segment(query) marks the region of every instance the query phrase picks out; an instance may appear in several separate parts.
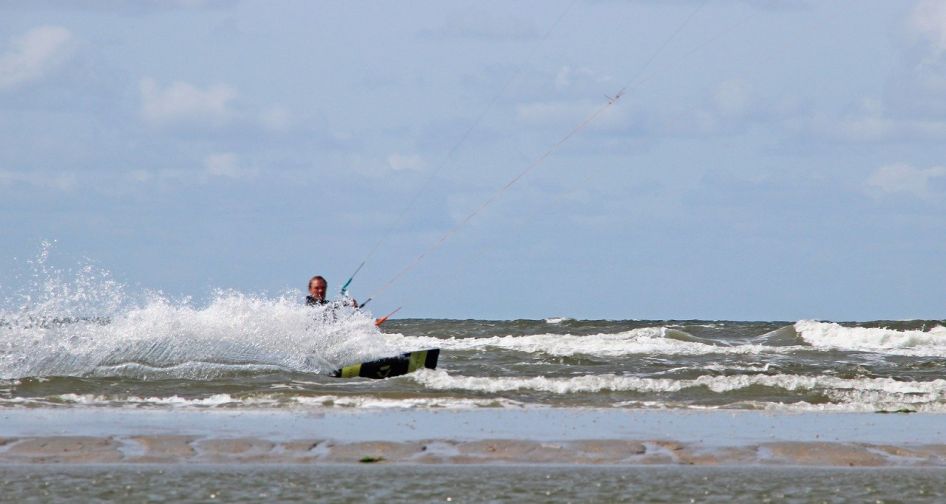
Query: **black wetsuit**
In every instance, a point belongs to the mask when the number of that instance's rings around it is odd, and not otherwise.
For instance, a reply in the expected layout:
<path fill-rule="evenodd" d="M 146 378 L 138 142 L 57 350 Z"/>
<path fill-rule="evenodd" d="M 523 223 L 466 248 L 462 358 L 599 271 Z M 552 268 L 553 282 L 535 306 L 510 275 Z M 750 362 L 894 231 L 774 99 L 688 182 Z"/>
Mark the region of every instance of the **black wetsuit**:
<path fill-rule="evenodd" d="M 311 306 L 324 305 L 329 302 L 325 299 L 319 299 L 309 295 L 306 298 L 306 305 Z"/>

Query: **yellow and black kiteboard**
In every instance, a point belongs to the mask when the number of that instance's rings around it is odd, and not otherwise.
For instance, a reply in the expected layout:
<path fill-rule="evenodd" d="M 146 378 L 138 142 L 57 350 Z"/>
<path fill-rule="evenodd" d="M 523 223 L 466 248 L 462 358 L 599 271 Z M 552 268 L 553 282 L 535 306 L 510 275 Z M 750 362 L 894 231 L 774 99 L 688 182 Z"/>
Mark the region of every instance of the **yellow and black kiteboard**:
<path fill-rule="evenodd" d="M 400 355 L 352 365 L 334 371 L 331 376 L 346 378 L 360 377 L 378 379 L 393 377 L 409 373 L 422 368 L 435 369 L 437 364 L 440 349 L 429 349 L 405 353 Z"/>

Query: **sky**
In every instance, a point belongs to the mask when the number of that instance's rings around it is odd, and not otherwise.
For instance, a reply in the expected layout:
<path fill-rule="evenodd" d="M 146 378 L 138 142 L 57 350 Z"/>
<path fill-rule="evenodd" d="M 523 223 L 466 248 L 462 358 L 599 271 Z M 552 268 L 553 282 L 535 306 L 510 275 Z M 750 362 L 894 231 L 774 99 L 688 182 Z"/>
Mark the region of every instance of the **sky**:
<path fill-rule="evenodd" d="M 403 305 L 402 317 L 511 319 L 558 316 L 616 319 L 849 320 L 946 319 L 946 1 L 640 0 L 350 2 L 187 0 L 0 1 L 0 289 L 16 289 L 24 263 L 39 254 L 43 241 L 56 241 L 50 256 L 65 267 L 91 261 L 136 291 L 156 290 L 201 301 L 220 288 L 271 295 L 304 288 L 309 276 L 323 274 L 333 292 L 367 258 L 351 289 L 379 315 Z M 623 89 L 624 95 L 584 129 L 566 136 Z M 498 193 L 498 197 L 464 225 L 465 218 Z M 526 174 L 506 192 L 496 192 L 525 170 Z"/>

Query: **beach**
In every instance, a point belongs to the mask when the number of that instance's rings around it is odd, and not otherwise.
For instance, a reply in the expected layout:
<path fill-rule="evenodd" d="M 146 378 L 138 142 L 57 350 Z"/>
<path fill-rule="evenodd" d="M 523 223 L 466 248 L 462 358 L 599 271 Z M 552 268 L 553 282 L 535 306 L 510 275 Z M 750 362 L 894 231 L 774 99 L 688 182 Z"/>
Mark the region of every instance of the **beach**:
<path fill-rule="evenodd" d="M 6 493 L 2 501 L 45 502 L 49 500 L 110 501 L 250 502 L 259 500 L 345 502 L 355 499 L 436 502 L 573 502 L 635 500 L 655 502 L 801 502 L 886 501 L 937 502 L 946 496 L 946 436 L 938 414 L 793 413 L 572 410 L 406 410 L 273 412 L 181 412 L 140 410 L 38 409 L 5 412 L 1 418 L 5 436 L 0 442 L 0 477 Z"/>
<path fill-rule="evenodd" d="M 320 411 L 203 412 L 60 410 L 48 409 L 8 411 L 1 416 L 5 435 L 0 452 L 0 463 L 71 464 L 341 464 L 364 463 L 405 464 L 542 464 L 881 467 L 936 467 L 946 465 L 946 430 L 938 414 L 842 414 L 735 412 L 572 410 L 555 408 L 517 411 L 489 410 L 430 411 L 391 410 L 341 412 L 328 410 Z"/>

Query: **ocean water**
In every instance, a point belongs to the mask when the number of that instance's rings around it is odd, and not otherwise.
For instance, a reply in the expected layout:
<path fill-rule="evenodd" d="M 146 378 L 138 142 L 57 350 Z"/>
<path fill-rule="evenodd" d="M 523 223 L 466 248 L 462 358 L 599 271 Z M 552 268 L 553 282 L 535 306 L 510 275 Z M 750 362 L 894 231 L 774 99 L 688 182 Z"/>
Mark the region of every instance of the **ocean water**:
<path fill-rule="evenodd" d="M 206 302 L 168 298 L 156 292 L 133 296 L 105 271 L 86 265 L 63 271 L 47 265 L 45 252 L 33 263 L 25 287 L 0 297 L 0 408 L 58 407 L 153 408 L 518 408 L 733 409 L 823 411 L 909 411 L 938 412 L 946 410 L 946 320 L 836 322 L 828 321 L 579 320 L 563 317 L 512 321 L 417 319 L 394 319 L 376 329 L 372 313 L 345 308 L 303 307 L 301 291 L 269 296 L 219 290 Z M 330 371 L 351 363 L 423 348 L 442 348 L 438 368 L 382 381 L 332 378 Z"/>
<path fill-rule="evenodd" d="M 941 321 L 835 323 L 814 321 L 781 322 L 520 320 L 516 321 L 394 320 L 377 330 L 370 315 L 361 313 L 327 314 L 322 310 L 298 306 L 294 300 L 253 298 L 225 292 L 206 307 L 176 306 L 160 300 L 103 319 L 5 320 L 0 332 L 0 408 L 97 406 L 118 407 L 209 408 L 399 407 L 424 408 L 521 407 L 739 409 L 854 411 L 943 411 L 946 407 L 946 334 Z M 423 348 L 442 348 L 438 368 L 382 381 L 332 378 L 328 372 L 351 363 Z"/>

